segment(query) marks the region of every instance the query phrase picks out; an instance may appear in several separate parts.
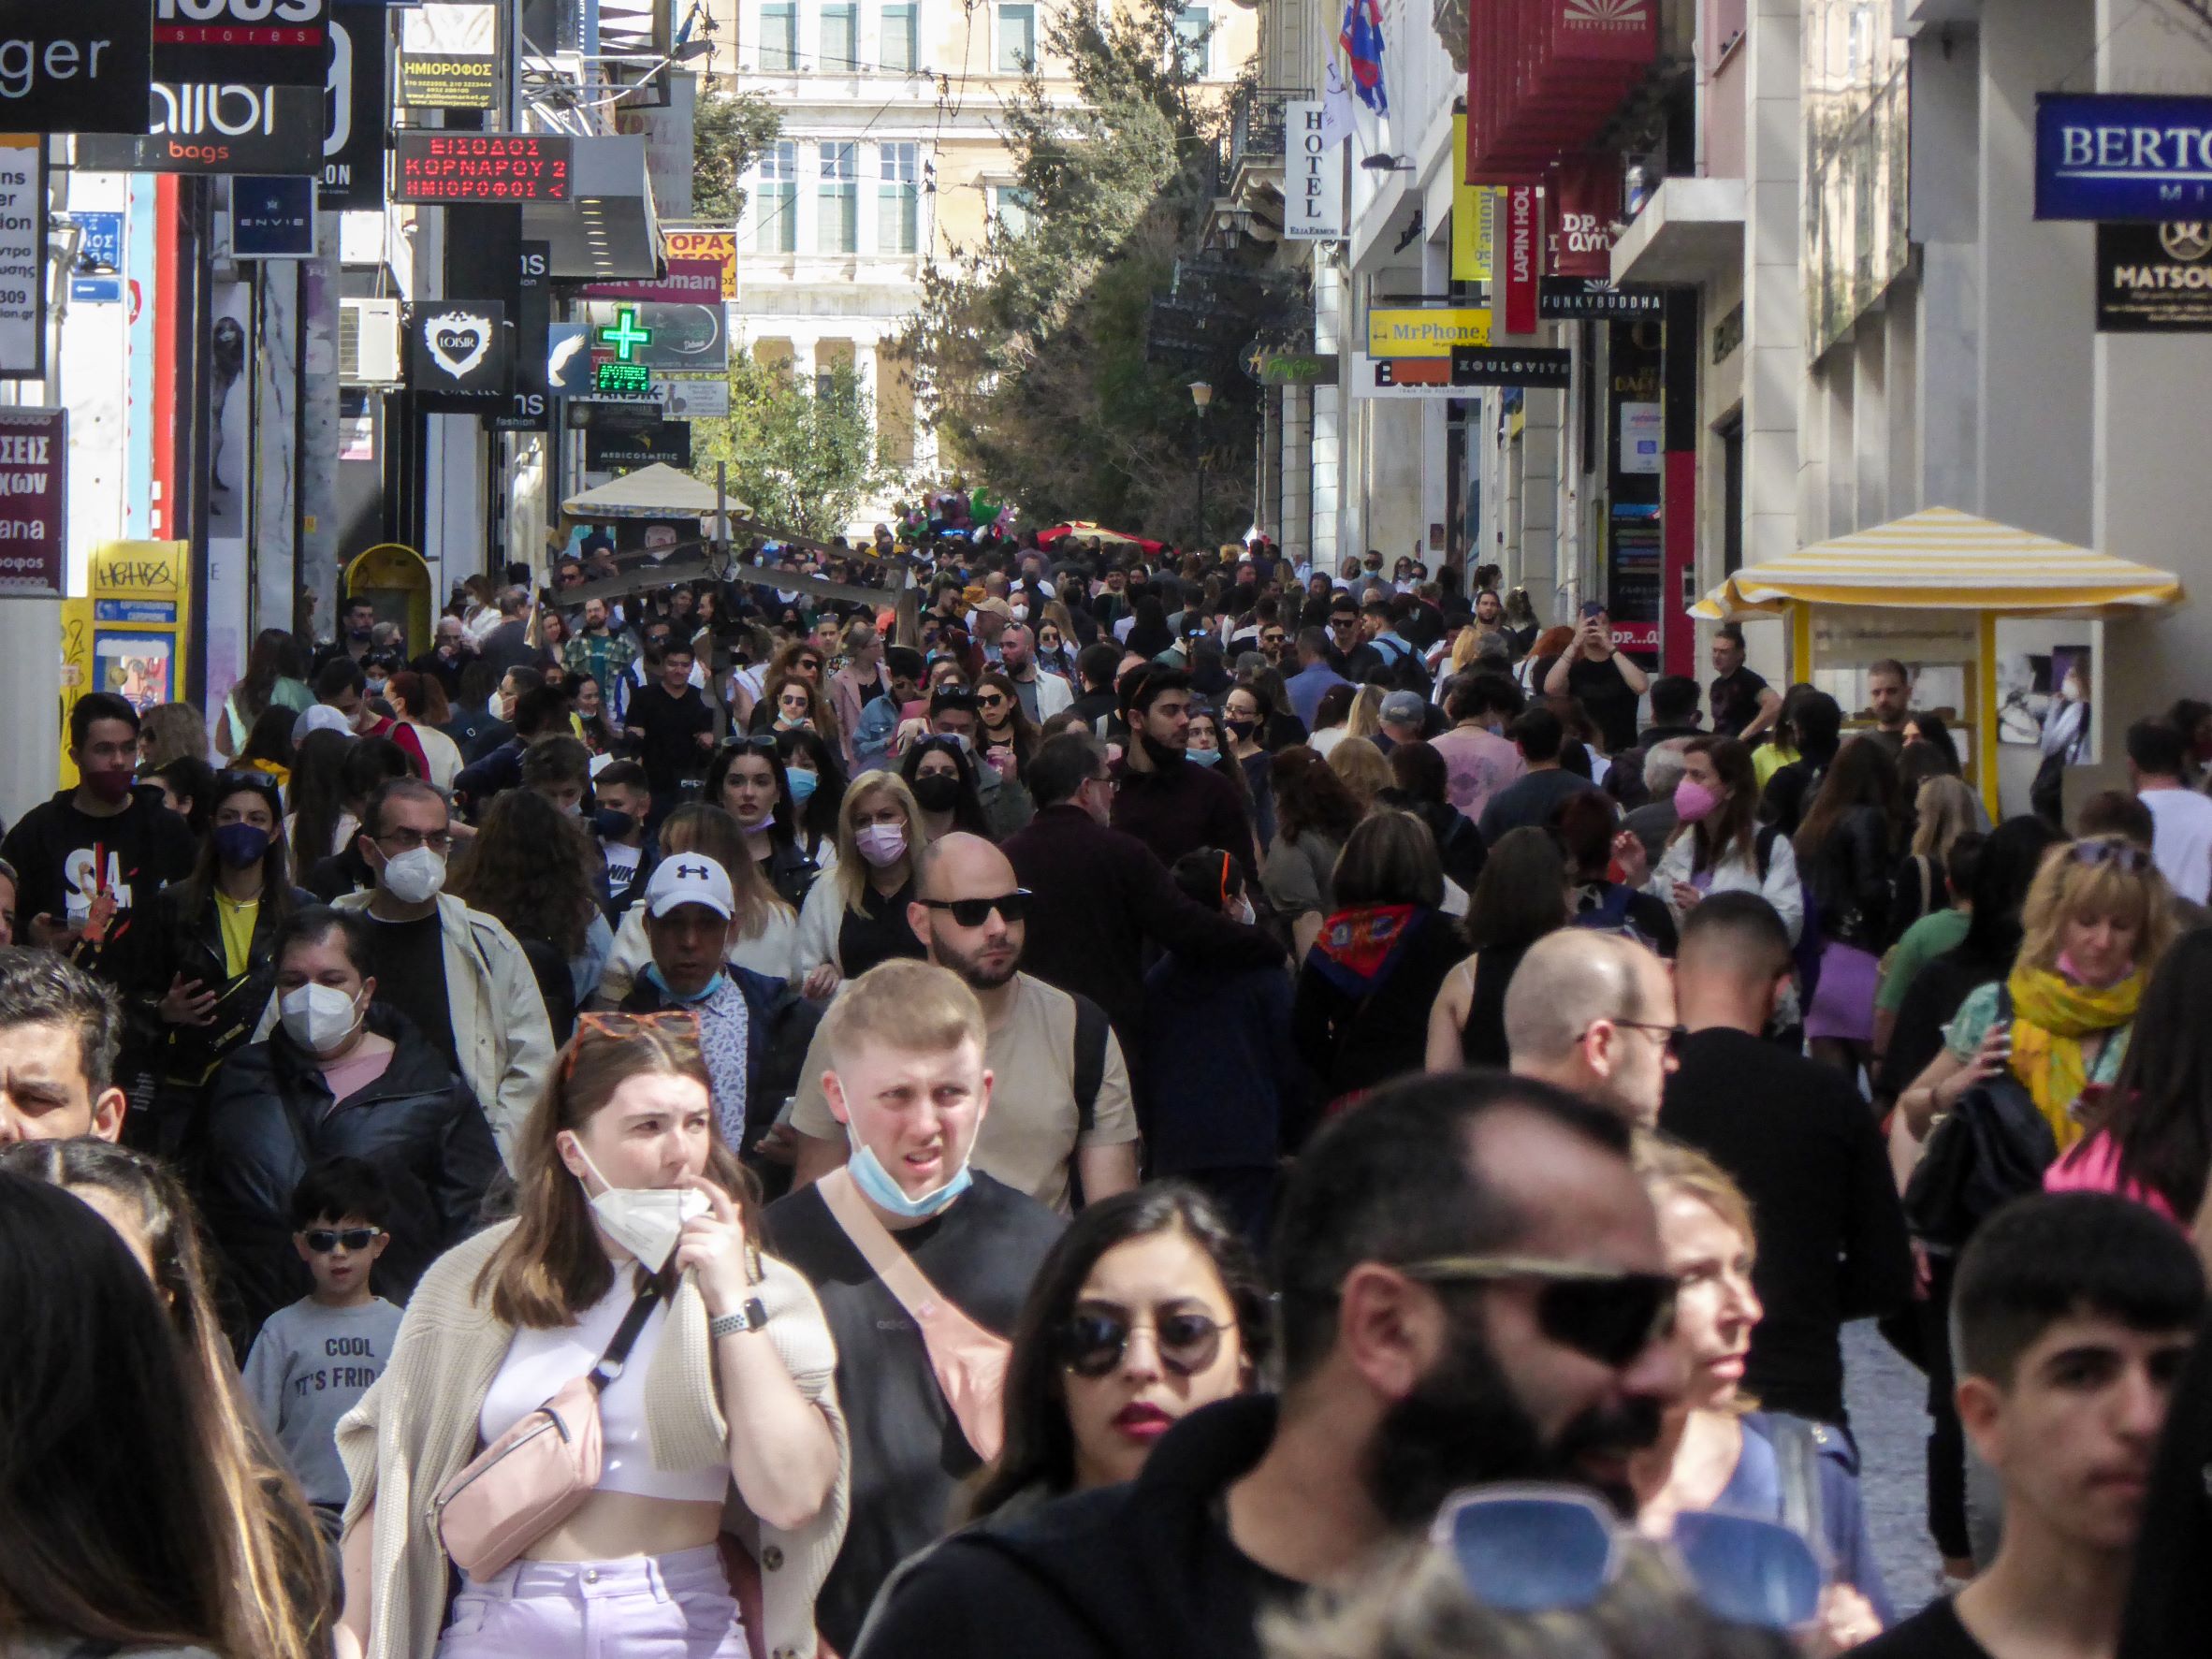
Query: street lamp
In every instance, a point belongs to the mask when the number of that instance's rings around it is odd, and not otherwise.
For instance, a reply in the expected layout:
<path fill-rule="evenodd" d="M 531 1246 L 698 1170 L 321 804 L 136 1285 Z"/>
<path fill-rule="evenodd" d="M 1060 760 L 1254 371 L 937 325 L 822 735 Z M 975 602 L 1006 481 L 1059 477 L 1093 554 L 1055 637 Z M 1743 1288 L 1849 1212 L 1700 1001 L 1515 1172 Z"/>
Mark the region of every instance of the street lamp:
<path fill-rule="evenodd" d="M 1213 388 L 1209 381 L 1200 380 L 1192 383 L 1189 388 L 1197 415 L 1199 448 L 1197 476 L 1197 543 L 1202 546 L 1206 540 L 1205 518 L 1206 452 L 1204 428 L 1206 412 L 1212 399 Z"/>

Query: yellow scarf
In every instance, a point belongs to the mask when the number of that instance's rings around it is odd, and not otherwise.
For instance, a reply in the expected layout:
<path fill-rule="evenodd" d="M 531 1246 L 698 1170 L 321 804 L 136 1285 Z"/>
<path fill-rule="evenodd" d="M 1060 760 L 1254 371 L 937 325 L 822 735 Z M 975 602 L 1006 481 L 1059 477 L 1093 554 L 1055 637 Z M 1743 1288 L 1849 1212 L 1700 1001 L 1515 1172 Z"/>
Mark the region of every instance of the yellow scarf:
<path fill-rule="evenodd" d="M 2082 1126 L 2072 1111 L 2088 1078 L 2082 1040 L 2131 1025 L 2146 982 L 2140 971 L 2107 988 L 2081 985 L 2053 970 L 2016 967 L 2007 982 L 2016 1015 L 2011 1067 L 2051 1126 L 2061 1153 L 2081 1138 Z"/>

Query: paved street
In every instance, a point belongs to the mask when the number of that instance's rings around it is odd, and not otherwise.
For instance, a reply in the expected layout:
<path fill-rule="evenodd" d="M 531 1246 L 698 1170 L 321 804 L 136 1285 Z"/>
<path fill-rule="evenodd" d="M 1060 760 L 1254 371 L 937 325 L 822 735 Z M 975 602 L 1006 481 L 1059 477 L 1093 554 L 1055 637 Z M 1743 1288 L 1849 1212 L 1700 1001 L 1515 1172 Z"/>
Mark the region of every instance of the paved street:
<path fill-rule="evenodd" d="M 1899 1614 L 1910 1613 L 1940 1592 L 1940 1564 L 1925 1523 L 1925 1377 L 1893 1350 L 1868 1320 L 1846 1326 L 1843 1335 L 1847 1402 L 1862 1454 L 1862 1489 L 1875 1553 Z"/>

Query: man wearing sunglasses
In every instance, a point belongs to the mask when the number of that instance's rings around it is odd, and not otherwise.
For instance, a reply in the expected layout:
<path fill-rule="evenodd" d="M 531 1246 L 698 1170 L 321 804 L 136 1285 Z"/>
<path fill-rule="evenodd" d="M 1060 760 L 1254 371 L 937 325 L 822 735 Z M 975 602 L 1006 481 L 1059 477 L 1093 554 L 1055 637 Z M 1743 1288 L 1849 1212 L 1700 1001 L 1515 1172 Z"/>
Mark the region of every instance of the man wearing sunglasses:
<path fill-rule="evenodd" d="M 1087 1202 L 1137 1186 L 1139 1134 L 1122 1048 L 1099 1008 L 1021 970 L 1032 895 L 1019 886 L 1006 854 L 979 837 L 956 832 L 933 842 L 920 861 L 909 920 L 933 963 L 958 975 L 982 1007 L 987 1036 L 985 1061 L 996 1081 L 991 1110 L 973 1148 L 976 1167 L 1062 1215 L 1070 1210 L 1076 1178 Z M 794 1183 L 805 1186 L 846 1161 L 850 1142 L 839 1131 L 821 1083 L 827 1050 L 820 1034 L 803 1067 L 791 1125 L 799 1138 Z"/>
<path fill-rule="evenodd" d="M 1285 1372 L 1281 1397 L 1244 1396 L 1193 1412 L 1161 1438 L 1135 1483 L 1075 1495 L 1010 1526 L 958 1534 L 900 1581 L 856 1659 L 1258 1659 L 1255 1620 L 1317 1583 L 1341 1581 L 1378 1547 L 1424 1533 L 1451 1492 L 1494 1480 L 1560 1479 L 1595 1490 L 1626 1512 L 1628 1458 L 1657 1436 L 1663 1409 L 1687 1381 L 1670 1332 L 1673 1292 L 1650 1204 L 1627 1159 L 1629 1128 L 1617 1117 L 1535 1082 L 1471 1072 L 1389 1085 L 1328 1125 L 1295 1165 L 1274 1242 Z"/>
<path fill-rule="evenodd" d="M 1612 1111 L 1627 1121 L 1649 1128 L 1657 1121 L 1666 1078 L 1679 1065 L 1675 989 L 1665 962 L 1647 947 L 1622 935 L 1571 927 L 1549 935 L 1531 947 L 1509 982 L 1503 1013 L 1512 1071 L 1519 1076 L 1537 1078 Z"/>

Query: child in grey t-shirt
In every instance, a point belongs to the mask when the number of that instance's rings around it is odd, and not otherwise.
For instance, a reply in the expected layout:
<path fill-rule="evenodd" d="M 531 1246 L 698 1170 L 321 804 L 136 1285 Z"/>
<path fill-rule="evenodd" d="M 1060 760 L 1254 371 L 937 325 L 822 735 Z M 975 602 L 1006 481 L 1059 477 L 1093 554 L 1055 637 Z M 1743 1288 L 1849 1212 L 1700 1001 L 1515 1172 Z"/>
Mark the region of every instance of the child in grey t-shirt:
<path fill-rule="evenodd" d="M 335 1448 L 335 1427 L 382 1374 L 389 1359 L 402 1316 L 400 1308 L 371 1293 L 371 1269 L 390 1240 L 383 1226 L 390 1200 L 380 1172 L 363 1160 L 340 1157 L 316 1165 L 304 1175 L 293 1196 L 294 1244 L 314 1280 L 312 1294 L 270 1316 L 255 1340 L 243 1372 L 243 1384 L 286 1455 L 309 1499 L 333 1535 L 349 1495 L 349 1481 Z"/>

